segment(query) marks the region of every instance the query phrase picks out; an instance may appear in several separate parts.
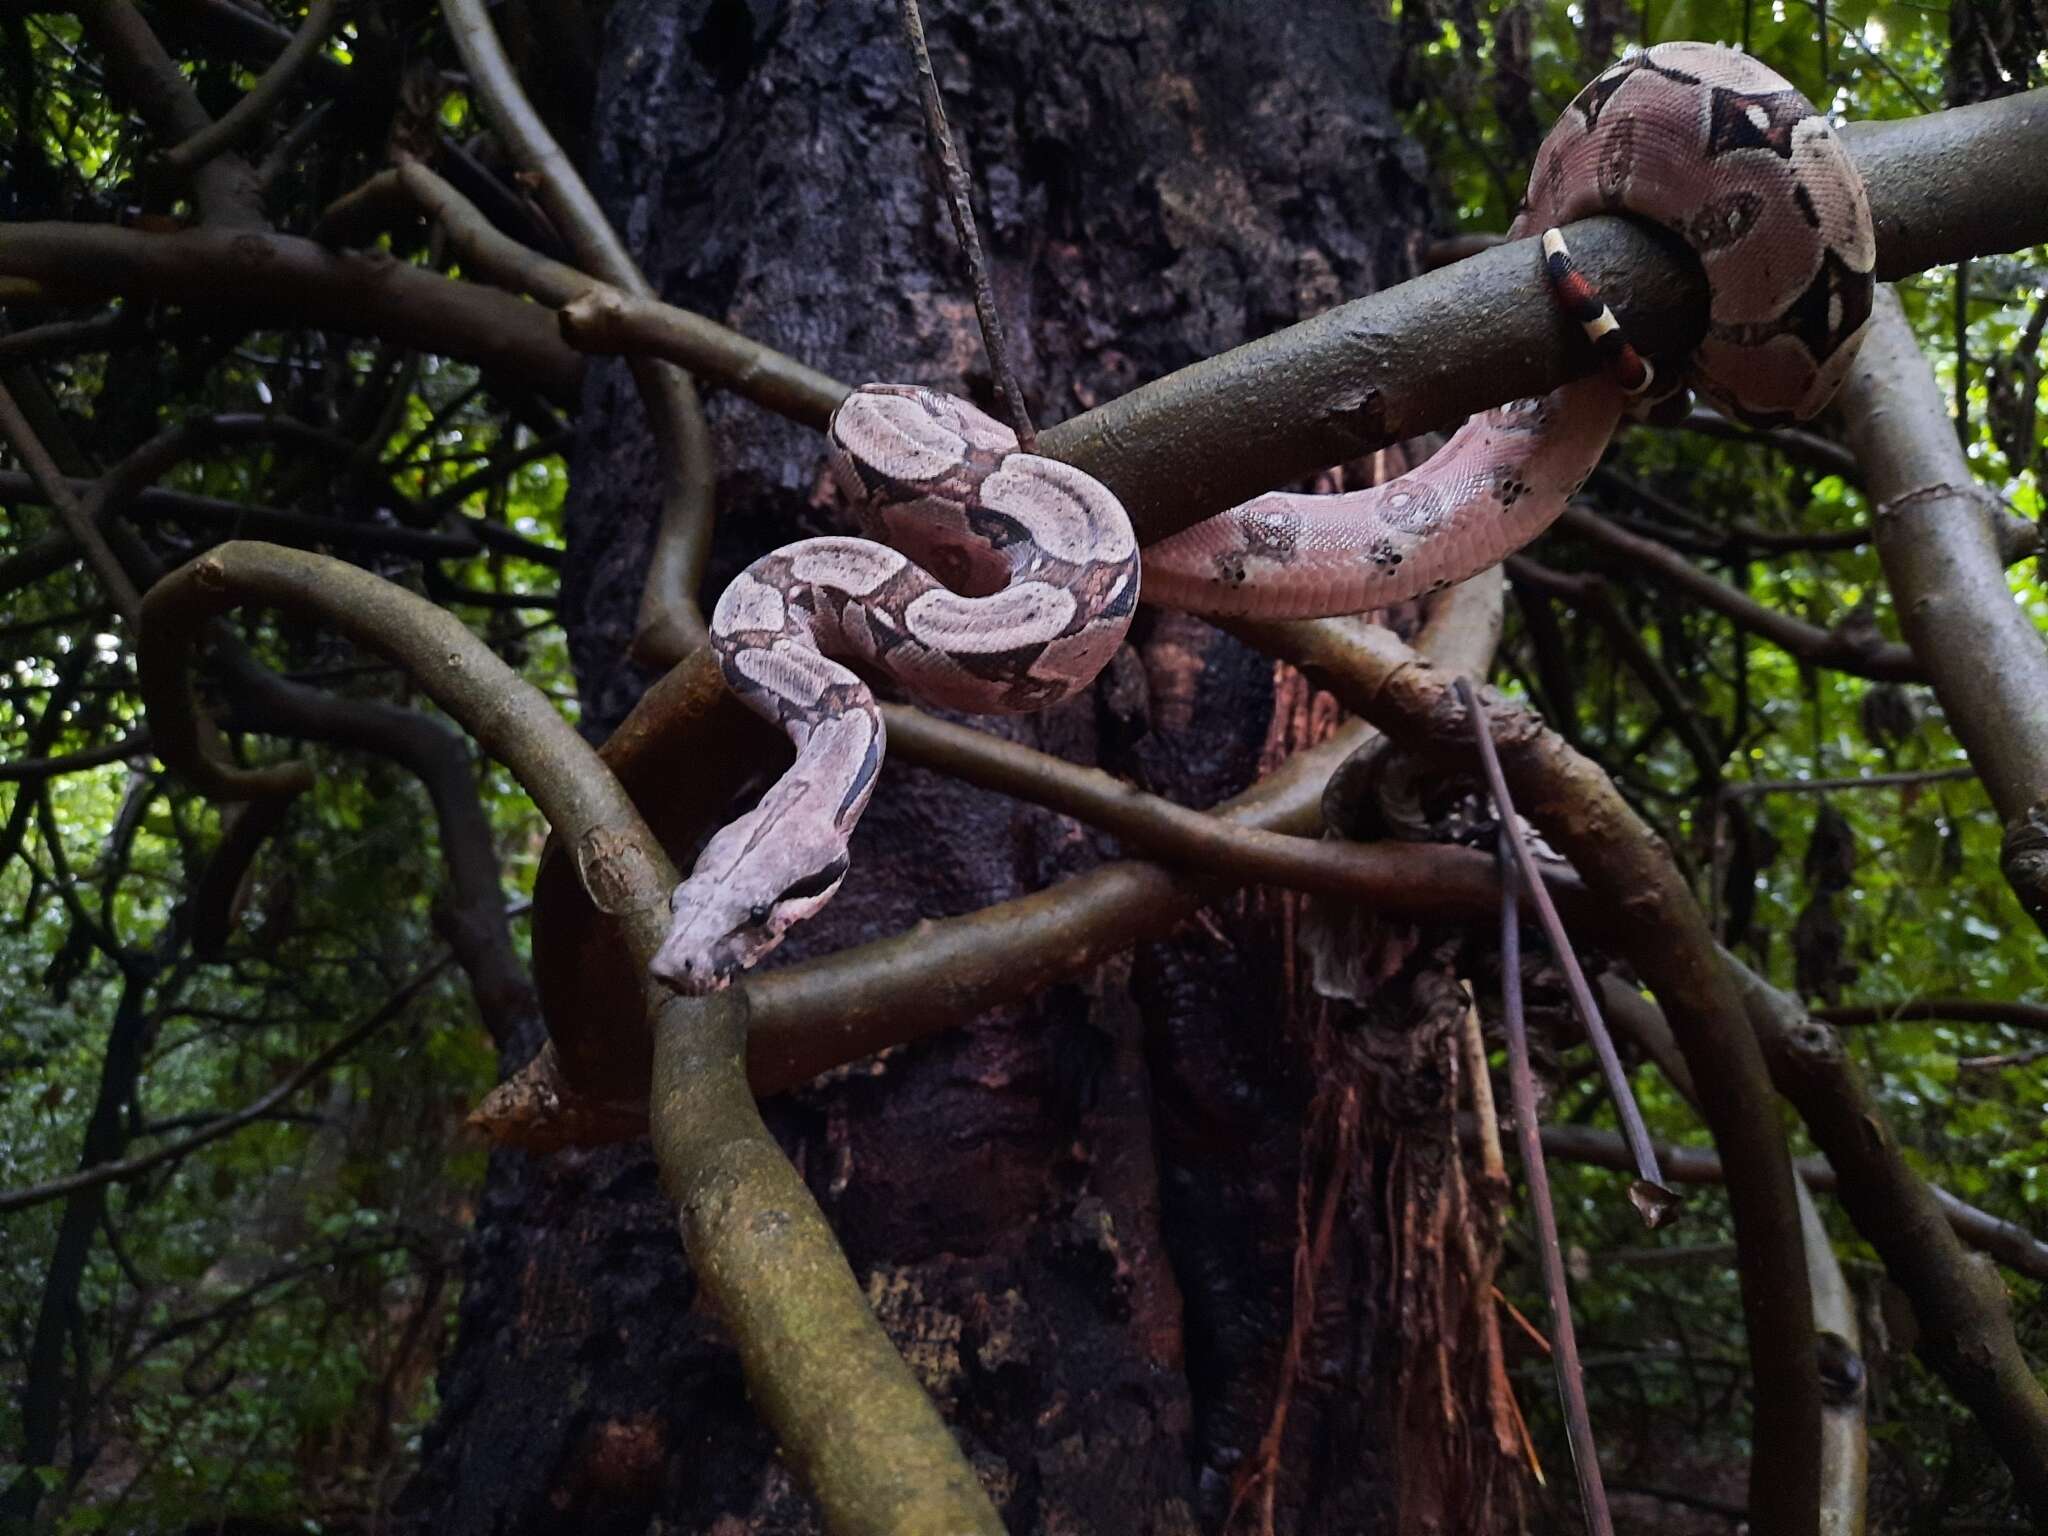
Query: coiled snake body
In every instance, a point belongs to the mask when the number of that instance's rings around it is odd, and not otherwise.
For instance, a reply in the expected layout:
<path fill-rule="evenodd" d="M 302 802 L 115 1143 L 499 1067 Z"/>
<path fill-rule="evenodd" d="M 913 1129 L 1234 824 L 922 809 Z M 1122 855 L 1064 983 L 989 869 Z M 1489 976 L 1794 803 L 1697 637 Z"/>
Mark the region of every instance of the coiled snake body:
<path fill-rule="evenodd" d="M 1594 467 L 1646 370 L 1627 349 L 1612 318 L 1573 272 L 1554 227 L 1602 211 L 1632 212 L 1677 232 L 1703 264 L 1710 294 L 1708 335 L 1684 365 L 1684 376 L 1730 414 L 1758 426 L 1807 419 L 1824 407 L 1848 371 L 1870 310 L 1875 249 L 1864 186 L 1832 128 L 1794 88 L 1756 60 L 1711 45 L 1673 42 L 1623 60 L 1585 87 L 1543 142 L 1513 238 L 1544 231 L 1554 291 L 1613 362 L 1611 371 L 1474 417 L 1419 469 L 1370 489 L 1326 497 L 1272 492 L 1211 518 L 1144 550 L 1145 600 L 1210 616 L 1306 617 L 1366 611 L 1439 589 L 1491 566 L 1544 531 Z M 754 809 L 716 833 L 675 895 L 673 925 L 653 969 L 686 992 L 720 987 L 828 901 L 847 871 L 847 839 L 876 782 L 884 745 L 882 720 L 865 685 L 833 655 L 864 663 L 931 703 L 978 712 L 1042 709 L 1088 685 L 1121 641 L 1140 592 L 1139 558 L 1129 522 L 1113 493 L 1078 469 L 1019 450 L 1014 433 L 964 402 L 918 388 L 870 384 L 844 401 L 830 427 L 834 473 L 870 537 L 808 539 L 759 559 L 724 592 L 712 619 L 713 644 L 733 691 L 792 737 L 798 759 Z"/>

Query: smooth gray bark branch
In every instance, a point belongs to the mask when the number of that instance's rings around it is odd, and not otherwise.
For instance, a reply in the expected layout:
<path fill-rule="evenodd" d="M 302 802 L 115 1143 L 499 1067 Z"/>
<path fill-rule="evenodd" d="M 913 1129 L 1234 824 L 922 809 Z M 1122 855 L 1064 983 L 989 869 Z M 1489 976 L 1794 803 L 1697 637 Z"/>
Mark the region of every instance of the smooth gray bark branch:
<path fill-rule="evenodd" d="M 1907 638 L 1933 684 L 1945 715 L 2006 824 L 2004 870 L 2023 906 L 2048 931 L 2048 645 L 2008 585 L 1998 536 L 1998 503 L 1977 484 L 1955 436 L 1946 403 L 1895 296 L 1887 288 L 1879 293 L 1870 332 L 1845 389 L 1840 410 L 1874 503 L 1876 546 Z"/>

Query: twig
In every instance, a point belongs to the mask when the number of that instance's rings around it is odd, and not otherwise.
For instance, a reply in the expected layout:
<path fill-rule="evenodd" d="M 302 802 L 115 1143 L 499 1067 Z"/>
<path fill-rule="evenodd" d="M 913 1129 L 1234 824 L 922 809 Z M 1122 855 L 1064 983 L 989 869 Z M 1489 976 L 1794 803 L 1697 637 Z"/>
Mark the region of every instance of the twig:
<path fill-rule="evenodd" d="M 1521 991 L 1520 964 L 1520 923 L 1516 893 L 1515 855 L 1504 838 L 1499 851 L 1502 880 L 1500 911 L 1501 977 L 1504 1028 L 1508 1046 L 1510 1087 L 1515 1126 L 1551 1314 L 1553 1362 L 1564 1409 L 1566 1427 L 1588 1528 L 1596 1536 L 1613 1536 L 1587 1404 L 1571 1314 L 1567 1280 L 1543 1154 Z M 1469 700 L 1481 737 L 1485 740 L 1483 719 Z M 1503 823 L 1513 813 L 1503 810 Z"/>
<path fill-rule="evenodd" d="M 212 1121 L 188 1135 L 163 1144 L 149 1152 L 116 1162 L 96 1164 L 60 1178 L 16 1189 L 0 1191 L 0 1213 L 11 1212 L 100 1185 L 127 1181 L 263 1118 L 393 1019 L 453 962 L 445 955 L 409 980 L 360 1024 L 310 1059 L 268 1091 L 239 1110 Z"/>
<path fill-rule="evenodd" d="M 937 159 L 948 196 L 948 205 L 955 231 L 969 265 L 977 311 L 997 393 L 1007 409 L 1023 450 L 1037 452 L 1037 434 L 1011 365 L 1007 339 L 978 232 L 971 199 L 971 186 L 950 132 L 927 44 L 918 0 L 901 0 L 902 25 L 912 54 L 933 155 Z"/>
<path fill-rule="evenodd" d="M 1467 711 L 1498 821 L 1503 869 L 1517 871 L 1529 892 L 1555 957 L 1564 971 L 1574 1007 L 1593 1046 L 1637 1168 L 1638 1182 L 1630 1196 L 1647 1226 L 1655 1229 L 1670 1213 L 1678 1199 L 1663 1185 L 1654 1149 L 1613 1042 L 1525 838 L 1499 762 L 1485 714 L 1469 681 L 1461 676 L 1453 683 L 1457 696 Z"/>
<path fill-rule="evenodd" d="M 1971 1057 L 1958 1058 L 1955 1063 L 1957 1071 L 1990 1071 L 2029 1065 L 2048 1056 L 2048 1046 L 2035 1046 L 2013 1052 Z"/>
<path fill-rule="evenodd" d="M 2048 1032 L 2048 1004 L 2012 1000 L 1936 997 L 1904 998 L 1896 1001 L 1840 1005 L 1812 1010 L 1813 1017 L 1836 1026 L 1878 1025 L 1904 1022 L 1951 1021 L 1959 1023 L 2004 1025 Z"/>
<path fill-rule="evenodd" d="M 1945 768 L 1806 780 L 1758 780 L 1723 784 L 1720 791 L 1723 798 L 1732 799 L 1781 793 L 1827 793 L 1971 779 L 1977 778 L 1976 768 L 1965 765 Z"/>
<path fill-rule="evenodd" d="M 2019 1274 L 2048 1281 L 2048 1244 L 2017 1225 L 1969 1203 L 1940 1186 L 1930 1185 L 1945 1222 L 1956 1235 Z M 1632 1165 L 1628 1150 L 1616 1134 L 1583 1126 L 1545 1126 L 1542 1141 L 1549 1156 L 1626 1172 Z M 1659 1145 L 1661 1165 L 1675 1183 L 1703 1185 L 1723 1182 L 1722 1160 L 1710 1149 L 1675 1145 Z M 1839 1182 L 1836 1172 L 1823 1157 L 1806 1157 L 1794 1164 L 1801 1181 L 1815 1193 L 1835 1194 Z M 1477 1138 L 1477 1128 L 1461 1124 L 1461 1131 Z"/>

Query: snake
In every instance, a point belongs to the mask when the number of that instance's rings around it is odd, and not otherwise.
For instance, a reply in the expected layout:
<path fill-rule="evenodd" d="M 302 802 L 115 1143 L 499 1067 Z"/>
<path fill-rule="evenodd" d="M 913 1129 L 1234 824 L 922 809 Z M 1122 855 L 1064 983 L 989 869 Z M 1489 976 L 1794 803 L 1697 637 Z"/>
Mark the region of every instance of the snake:
<path fill-rule="evenodd" d="M 1510 240 L 1540 234 L 1549 290 L 1607 363 L 1601 371 L 1472 417 L 1416 469 L 1374 487 L 1335 494 L 1265 493 L 1140 550 L 1119 498 L 1084 471 L 1024 449 L 1013 430 L 962 399 L 913 385 L 869 384 L 846 396 L 827 426 L 831 471 L 863 534 L 802 539 L 755 560 L 723 592 L 710 621 L 711 645 L 730 691 L 789 736 L 797 756 L 752 809 L 714 832 L 672 898 L 671 926 L 651 970 L 675 989 L 697 995 L 724 987 L 831 900 L 850 868 L 849 837 L 874 789 L 886 746 L 883 717 L 859 668 L 932 705 L 976 713 L 1042 710 L 1085 689 L 1121 644 L 1139 599 L 1217 619 L 1307 618 L 1365 612 L 1436 592 L 1495 564 L 1545 531 L 1592 472 L 1626 411 L 1690 385 L 1738 421 L 1764 428 L 1812 419 L 1846 378 L 1873 308 L 1875 243 L 1865 186 L 1834 127 L 1795 87 L 1755 58 L 1714 45 L 1674 41 L 1627 56 L 1583 87 L 1542 142 Z M 1559 226 L 1603 212 L 1633 215 L 1676 233 L 1703 268 L 1709 300 L 1706 334 L 1688 356 L 1656 365 L 1637 354 L 1595 289 L 1576 268 Z"/>

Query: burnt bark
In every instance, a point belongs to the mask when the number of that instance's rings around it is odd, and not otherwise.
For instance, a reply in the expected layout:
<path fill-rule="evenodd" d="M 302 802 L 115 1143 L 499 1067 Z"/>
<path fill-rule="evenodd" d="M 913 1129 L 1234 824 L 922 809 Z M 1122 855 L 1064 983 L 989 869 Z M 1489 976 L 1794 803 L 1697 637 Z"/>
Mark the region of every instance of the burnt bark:
<path fill-rule="evenodd" d="M 1325 1185 L 1327 1149 L 1308 1135 L 1319 1085 L 1290 956 L 1291 907 L 1252 892 L 1100 972 L 767 1105 L 891 1332 L 929 1384 L 1014 1531 L 1135 1532 L 1217 1529 L 1269 1422 L 1293 1303 L 1300 1189 Z M 1410 274 L 1427 224 L 1419 166 L 1386 103 L 1393 37 L 1353 0 L 1270 6 L 1001 1 L 927 8 L 937 74 L 983 204 L 983 232 L 1033 415 L 1050 424 L 1152 377 Z M 589 177 L 656 291 L 843 378 L 925 381 L 994 404 L 891 0 L 796 8 L 764 0 L 623 0 L 607 19 Z M 435 1531 L 595 1530 L 802 1531 L 816 1522 L 753 1414 L 716 1318 L 702 1312 L 645 1144 L 536 1158 L 499 1153 L 479 1210 L 458 1340 L 442 1375 L 443 1408 L 406 1507 Z M 1138 664 L 1069 706 L 999 727 L 1036 747 L 1107 767 L 1186 804 L 1207 805 L 1243 787 L 1329 713 L 1276 706 L 1273 664 L 1202 624 L 1146 610 L 1133 633 Z M 846 888 L 776 959 L 802 958 L 1035 889 L 1116 855 L 1115 844 L 1069 821 L 894 763 L 862 823 Z M 1390 1493 L 1371 1178 L 1355 1178 L 1344 1198 L 1290 1409 L 1276 1506 L 1281 1530 L 1375 1529 Z M 592 735 L 615 724 L 650 678 L 626 657 L 660 494 L 653 447 L 624 367 L 593 366 L 580 412 L 563 605 Z M 815 434 L 713 392 L 720 520 L 706 598 L 749 559 L 788 539 L 845 528 Z"/>

